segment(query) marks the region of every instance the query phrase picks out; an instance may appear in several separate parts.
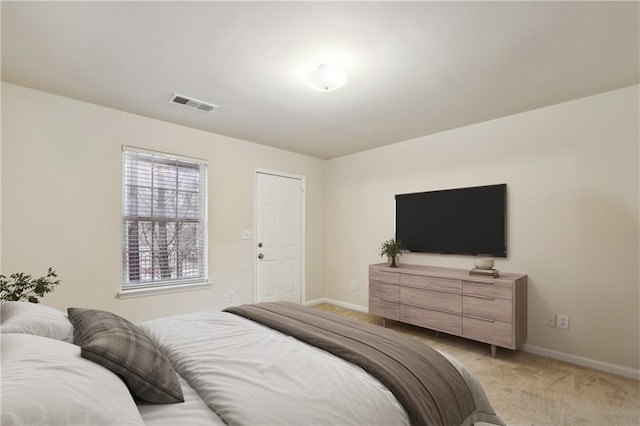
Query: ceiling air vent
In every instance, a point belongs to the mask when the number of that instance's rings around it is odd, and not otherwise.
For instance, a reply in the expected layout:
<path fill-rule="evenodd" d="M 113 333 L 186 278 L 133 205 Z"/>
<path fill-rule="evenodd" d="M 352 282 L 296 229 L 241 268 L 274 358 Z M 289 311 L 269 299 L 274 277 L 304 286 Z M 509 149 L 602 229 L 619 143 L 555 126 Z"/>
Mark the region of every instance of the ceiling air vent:
<path fill-rule="evenodd" d="M 170 102 L 179 104 L 206 112 L 211 112 L 218 108 L 218 106 L 199 100 L 175 93 L 170 97 Z"/>

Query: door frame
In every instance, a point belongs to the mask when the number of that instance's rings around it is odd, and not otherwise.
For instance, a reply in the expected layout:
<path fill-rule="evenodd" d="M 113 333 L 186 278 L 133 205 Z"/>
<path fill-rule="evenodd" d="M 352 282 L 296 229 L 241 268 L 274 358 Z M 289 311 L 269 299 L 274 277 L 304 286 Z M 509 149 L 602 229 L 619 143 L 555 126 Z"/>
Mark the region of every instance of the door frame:
<path fill-rule="evenodd" d="M 256 302 L 258 293 L 257 260 L 258 253 L 257 240 L 257 232 L 258 220 L 257 216 L 258 190 L 258 183 L 257 185 L 258 174 L 264 174 L 287 178 L 300 179 L 302 192 L 301 196 L 300 221 L 300 237 L 301 241 L 300 260 L 300 302 L 303 306 L 306 302 L 306 252 L 305 248 L 306 244 L 306 177 L 302 175 L 262 168 L 255 167 L 253 174 L 254 189 L 253 236 L 252 240 L 253 248 L 252 252 L 253 284 L 253 302 Z"/>

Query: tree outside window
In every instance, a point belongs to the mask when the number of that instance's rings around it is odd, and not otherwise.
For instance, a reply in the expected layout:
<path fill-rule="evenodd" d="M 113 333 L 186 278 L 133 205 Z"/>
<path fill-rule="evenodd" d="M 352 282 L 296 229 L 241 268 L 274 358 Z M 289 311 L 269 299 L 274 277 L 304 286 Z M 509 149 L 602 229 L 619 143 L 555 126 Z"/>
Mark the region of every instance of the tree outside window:
<path fill-rule="evenodd" d="M 202 161 L 125 147 L 123 151 L 123 214 L 124 246 L 123 261 L 124 279 L 123 288 L 170 284 L 182 281 L 206 281 L 206 199 L 207 165 Z"/>

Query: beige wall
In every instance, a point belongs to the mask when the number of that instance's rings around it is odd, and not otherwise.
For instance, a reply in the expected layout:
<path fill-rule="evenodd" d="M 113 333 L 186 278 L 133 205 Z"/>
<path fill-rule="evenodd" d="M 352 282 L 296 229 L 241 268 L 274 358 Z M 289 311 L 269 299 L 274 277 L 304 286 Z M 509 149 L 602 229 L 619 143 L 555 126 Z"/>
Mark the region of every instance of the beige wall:
<path fill-rule="evenodd" d="M 528 302 L 529 314 L 528 345 L 638 370 L 639 354 L 639 128 L 638 85 L 611 92 L 392 145 L 328 161 L 326 191 L 327 236 L 326 243 L 326 297 L 361 306 L 367 306 L 367 264 L 380 262 L 379 247 L 382 241 L 394 236 L 394 194 L 499 183 L 508 183 L 508 259 L 496 259 L 496 269 L 529 274 Z M 472 268 L 473 257 L 446 255 L 409 254 L 402 257 L 402 262 Z M 571 320 L 569 330 L 545 327 L 545 312 L 568 314 Z M 348 284 L 355 280 L 359 289 L 351 291 Z"/>
<path fill-rule="evenodd" d="M 380 242 L 393 236 L 394 194 L 398 193 L 507 182 L 508 186 L 509 258 L 496 260 L 498 270 L 529 273 L 529 345 L 638 370 L 639 325 L 640 221 L 638 86 L 624 89 L 413 140 L 325 162 L 321 160 L 150 119 L 3 83 L 1 182 L 2 210 L 1 260 L 3 274 L 24 270 L 40 277 L 50 265 L 58 271 L 64 283 L 43 302 L 62 309 L 74 305 L 107 309 L 137 320 L 227 306 L 227 291 L 236 290 L 238 303 L 251 302 L 253 290 L 252 242 L 240 240 L 241 230 L 253 227 L 253 168 L 274 169 L 306 176 L 306 300 L 328 298 L 367 307 L 367 265 L 381 261 L 378 252 Z M 115 297 L 121 282 L 120 206 L 121 162 L 120 146 L 124 144 L 204 158 L 209 160 L 210 290 L 120 300 Z M 405 262 L 471 268 L 472 257 L 410 254 L 401 258 Z M 571 315 L 571 329 L 567 331 L 543 326 L 546 311 Z M 349 290 L 351 280 L 357 283 L 357 291 Z"/>
<path fill-rule="evenodd" d="M 241 229 L 253 229 L 254 168 L 263 168 L 306 176 L 306 299 L 322 298 L 324 277 L 324 161 L 243 141 L 204 132 L 3 83 L 2 88 L 2 194 L 2 268 L 4 275 L 21 270 L 37 276 L 45 275 L 48 265 L 55 268 L 63 282 L 52 294 L 46 296 L 44 303 L 62 309 L 74 305 L 101 308 L 125 315 L 133 321 L 207 309 L 219 309 L 228 305 L 227 292 L 234 289 L 238 303 L 250 303 L 253 298 L 253 247 L 251 241 L 241 240 Z M 116 298 L 121 282 L 121 148 L 123 144 L 207 159 L 209 163 L 209 265 L 212 289 L 122 300 Z"/>

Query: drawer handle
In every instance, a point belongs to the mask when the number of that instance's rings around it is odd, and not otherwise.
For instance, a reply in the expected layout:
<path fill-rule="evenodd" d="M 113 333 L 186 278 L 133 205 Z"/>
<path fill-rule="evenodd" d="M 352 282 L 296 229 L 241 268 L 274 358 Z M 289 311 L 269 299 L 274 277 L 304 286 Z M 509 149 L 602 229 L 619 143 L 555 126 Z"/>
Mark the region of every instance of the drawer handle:
<path fill-rule="evenodd" d="M 399 301 L 400 300 L 394 299 L 390 299 L 383 297 L 379 297 L 379 299 L 387 302 L 398 303 Z"/>
<path fill-rule="evenodd" d="M 412 303 L 408 302 L 402 302 L 402 305 L 407 306 L 409 306 L 420 309 L 432 311 L 448 314 L 456 315 L 460 316 L 460 312 L 449 311 L 438 308 L 430 307 L 422 305 Z"/>
<path fill-rule="evenodd" d="M 381 279 L 371 279 L 370 281 L 375 284 L 391 285 L 398 286 L 399 286 L 399 283 L 396 281 L 388 280 L 383 278 Z"/>
<path fill-rule="evenodd" d="M 495 285 L 495 282 L 476 281 L 475 281 L 464 281 L 471 284 L 488 285 Z"/>
<path fill-rule="evenodd" d="M 443 293 L 455 294 L 459 295 L 463 294 L 459 291 L 451 290 L 436 288 L 427 287 L 423 287 L 415 285 L 406 284 L 402 284 L 401 288 L 411 288 L 421 290 L 425 290 Z"/>
<path fill-rule="evenodd" d="M 494 323 L 495 321 L 493 320 L 481 317 L 469 315 L 464 315 L 462 316 L 467 317 L 473 319 L 480 320 L 486 322 Z"/>
<path fill-rule="evenodd" d="M 464 296 L 465 296 L 482 299 L 487 300 L 495 300 L 495 298 L 494 297 L 484 296 L 470 294 L 466 294 L 465 292 Z"/>

